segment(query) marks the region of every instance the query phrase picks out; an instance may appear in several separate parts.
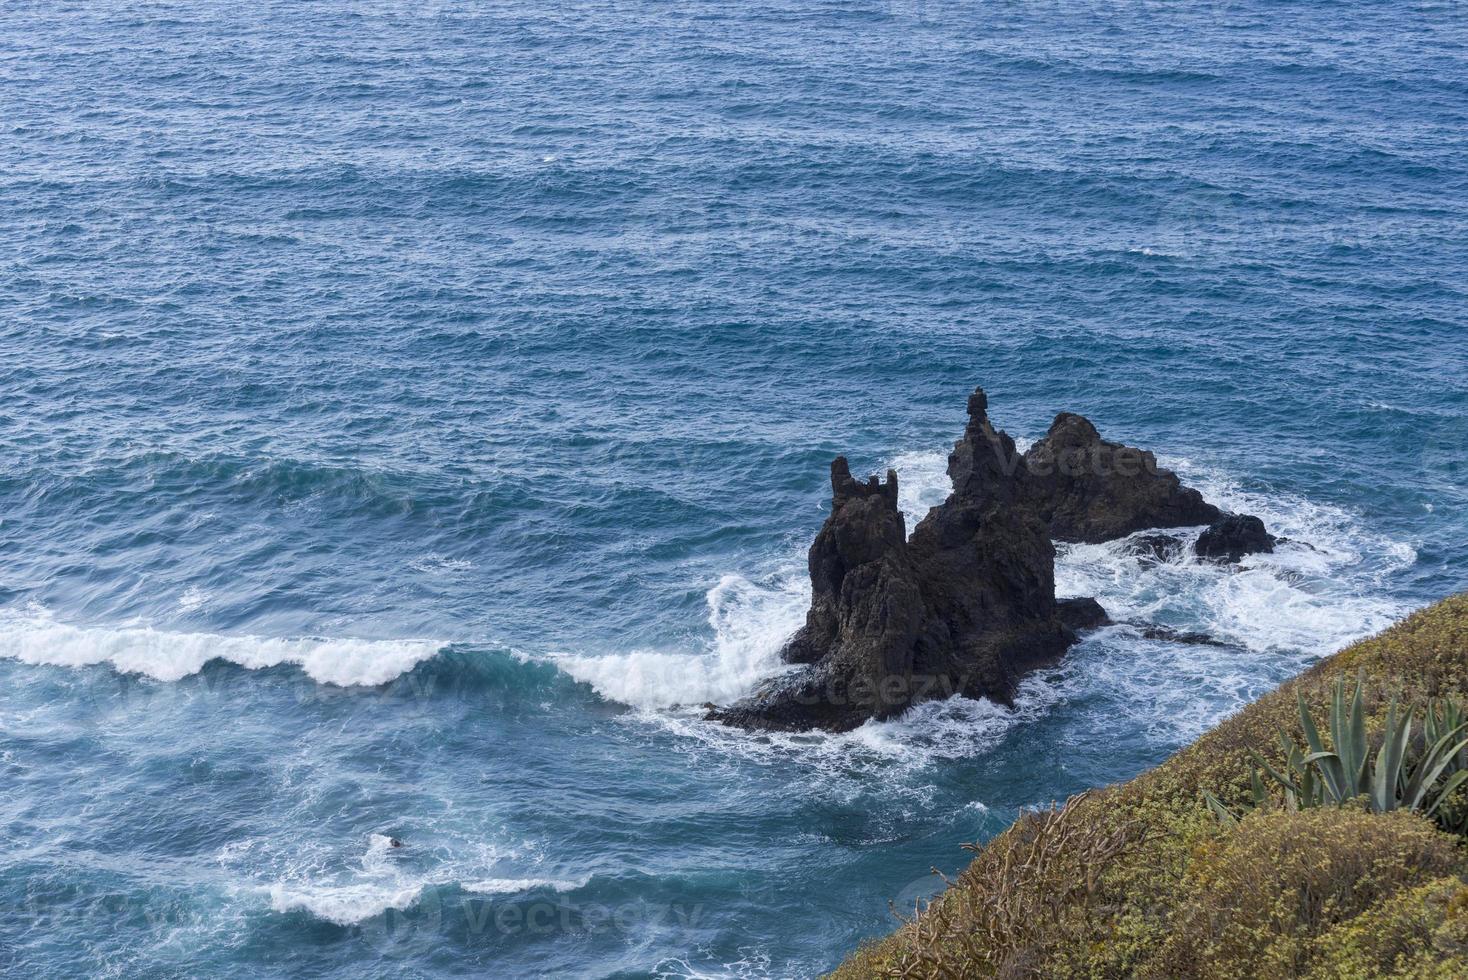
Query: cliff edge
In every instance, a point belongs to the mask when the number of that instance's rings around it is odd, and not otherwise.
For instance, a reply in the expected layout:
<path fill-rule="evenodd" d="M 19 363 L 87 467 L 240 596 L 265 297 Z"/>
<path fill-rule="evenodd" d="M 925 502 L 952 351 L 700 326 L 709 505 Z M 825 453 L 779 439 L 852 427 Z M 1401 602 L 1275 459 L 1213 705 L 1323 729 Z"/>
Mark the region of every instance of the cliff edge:
<path fill-rule="evenodd" d="M 1288 768 L 1280 736 L 1303 739 L 1299 698 L 1316 720 L 1327 717 L 1339 678 L 1361 678 L 1367 744 L 1381 745 L 1389 711 L 1435 699 L 1468 697 L 1468 593 L 1420 611 L 1381 634 L 1347 647 L 1230 717 L 1159 766 L 1125 783 L 1080 795 L 1062 806 L 1026 814 L 976 852 L 975 860 L 930 905 L 903 911 L 911 918 L 894 933 L 856 952 L 831 975 L 836 978 L 1097 977 L 1195 978 L 1254 977 L 1454 978 L 1468 976 L 1468 856 L 1461 833 L 1444 831 L 1443 822 L 1401 809 L 1382 813 L 1354 804 L 1293 810 L 1284 805 L 1254 805 L 1254 750 L 1279 770 Z M 1245 814 L 1236 822 L 1221 820 L 1203 800 L 1206 793 Z M 1446 804 L 1461 811 L 1455 826 L 1468 827 L 1468 803 L 1461 788 Z"/>

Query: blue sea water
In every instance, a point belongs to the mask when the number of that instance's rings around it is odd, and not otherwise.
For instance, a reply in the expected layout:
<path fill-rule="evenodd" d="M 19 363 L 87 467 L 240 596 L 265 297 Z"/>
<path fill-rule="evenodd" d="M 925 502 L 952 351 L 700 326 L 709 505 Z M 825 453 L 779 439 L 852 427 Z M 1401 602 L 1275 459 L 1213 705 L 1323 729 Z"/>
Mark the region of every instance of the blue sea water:
<path fill-rule="evenodd" d="M 1468 141 L 1468 29 L 1462 4 L 951 0 L 702 2 L 19 2 L 0 7 L 0 973 L 19 976 L 807 977 L 829 968 L 933 887 L 1021 809 L 1134 775 L 1310 661 L 1468 584 Z M 974 384 L 986 386 L 997 424 L 1034 439 L 1060 409 L 1089 414 L 1108 436 L 1151 448 L 1219 503 L 1256 513 L 1295 542 L 1234 572 L 1181 561 L 1145 567 L 1114 543 L 1061 552 L 1061 591 L 1098 596 L 1113 615 L 1211 631 L 1231 647 L 1178 646 L 1112 627 L 1025 683 L 1017 710 L 953 701 L 839 736 L 754 736 L 702 723 L 698 704 L 733 699 L 779 669 L 775 652 L 804 614 L 804 549 L 824 516 L 829 458 L 900 472 L 909 524 L 945 494 L 944 459 Z"/>

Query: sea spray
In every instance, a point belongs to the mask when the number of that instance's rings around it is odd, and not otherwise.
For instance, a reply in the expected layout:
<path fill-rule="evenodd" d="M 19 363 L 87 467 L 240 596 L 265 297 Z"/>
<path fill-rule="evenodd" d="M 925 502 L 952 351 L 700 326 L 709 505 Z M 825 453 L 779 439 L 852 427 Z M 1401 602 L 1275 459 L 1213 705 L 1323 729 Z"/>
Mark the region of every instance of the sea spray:
<path fill-rule="evenodd" d="M 802 569 L 792 565 L 758 582 L 737 574 L 726 574 L 706 593 L 707 621 L 712 636 L 705 649 L 695 652 L 637 651 L 621 654 L 556 656 L 554 662 L 577 680 L 588 683 L 607 698 L 642 709 L 729 701 L 749 691 L 756 682 L 787 669 L 777 658 L 780 647 L 802 622 L 810 587 Z"/>

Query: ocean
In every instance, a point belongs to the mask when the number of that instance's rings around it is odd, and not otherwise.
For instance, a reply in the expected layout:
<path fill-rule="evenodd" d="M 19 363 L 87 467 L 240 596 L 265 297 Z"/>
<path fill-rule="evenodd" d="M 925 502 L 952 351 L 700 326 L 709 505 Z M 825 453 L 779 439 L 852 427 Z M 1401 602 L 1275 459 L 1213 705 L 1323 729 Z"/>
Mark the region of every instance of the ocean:
<path fill-rule="evenodd" d="M 909 910 L 1022 810 L 1139 773 L 1318 657 L 1468 585 L 1468 26 L 1461 3 L 904 0 L 708 2 L 19 2 L 0 8 L 0 974 L 121 977 L 814 977 Z M 948 491 L 943 463 L 978 384 L 999 427 L 1033 441 L 1059 410 L 1087 414 L 1107 437 L 1150 449 L 1217 504 L 1257 514 L 1292 543 L 1232 570 L 1182 560 L 1147 566 L 1117 543 L 1061 548 L 1060 593 L 1097 596 L 1112 616 L 1210 632 L 1223 648 L 1146 640 L 1131 626 L 1103 628 L 1025 683 L 1014 711 L 972 700 L 932 703 L 843 735 L 755 735 L 702 722 L 701 703 L 731 701 L 782 669 L 776 653 L 807 607 L 805 551 L 827 512 L 829 459 L 845 453 L 857 473 L 898 470 L 909 527 Z"/>

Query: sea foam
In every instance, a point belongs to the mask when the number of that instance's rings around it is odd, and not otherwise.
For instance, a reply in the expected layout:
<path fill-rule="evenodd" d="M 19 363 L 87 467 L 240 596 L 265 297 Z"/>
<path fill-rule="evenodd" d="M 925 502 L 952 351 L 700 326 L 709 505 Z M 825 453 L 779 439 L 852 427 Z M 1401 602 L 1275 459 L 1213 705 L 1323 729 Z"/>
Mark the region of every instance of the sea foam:
<path fill-rule="evenodd" d="M 509 853 L 490 844 L 472 848 L 455 860 L 439 863 L 443 850 L 433 848 L 430 868 L 418 869 L 415 858 L 422 859 L 422 854 L 393 848 L 389 836 L 370 834 L 366 851 L 333 871 L 322 870 L 321 864 L 335 863 L 319 852 L 304 859 L 308 869 L 288 872 L 278 880 L 262 887 L 273 911 L 281 913 L 299 911 L 340 926 L 357 926 L 387 912 L 414 909 L 435 889 L 457 887 L 468 893 L 483 895 L 507 895 L 531 892 L 570 892 L 586 886 L 592 878 L 589 874 L 578 877 L 531 877 L 520 875 L 493 876 Z"/>
<path fill-rule="evenodd" d="M 560 893 L 573 891 L 586 886 L 590 880 L 590 875 L 574 879 L 532 878 L 492 878 L 475 881 L 464 882 L 461 887 L 466 891 L 478 894 L 513 894 L 534 891 L 550 891 Z"/>
<path fill-rule="evenodd" d="M 412 907 L 419 901 L 424 885 L 415 883 L 399 885 L 366 882 L 340 885 L 271 886 L 269 892 L 272 911 L 284 913 L 299 910 L 325 921 L 342 926 L 356 925 L 390 910 L 404 910 Z"/>
<path fill-rule="evenodd" d="M 416 877 L 398 867 L 392 858 L 391 839 L 378 833 L 369 836 L 368 848 L 351 872 L 328 880 L 295 878 L 268 886 L 271 909 L 277 912 L 304 911 L 317 918 L 342 926 L 356 925 L 390 910 L 405 910 L 417 904 L 425 888 L 434 882 L 426 878 Z"/>

